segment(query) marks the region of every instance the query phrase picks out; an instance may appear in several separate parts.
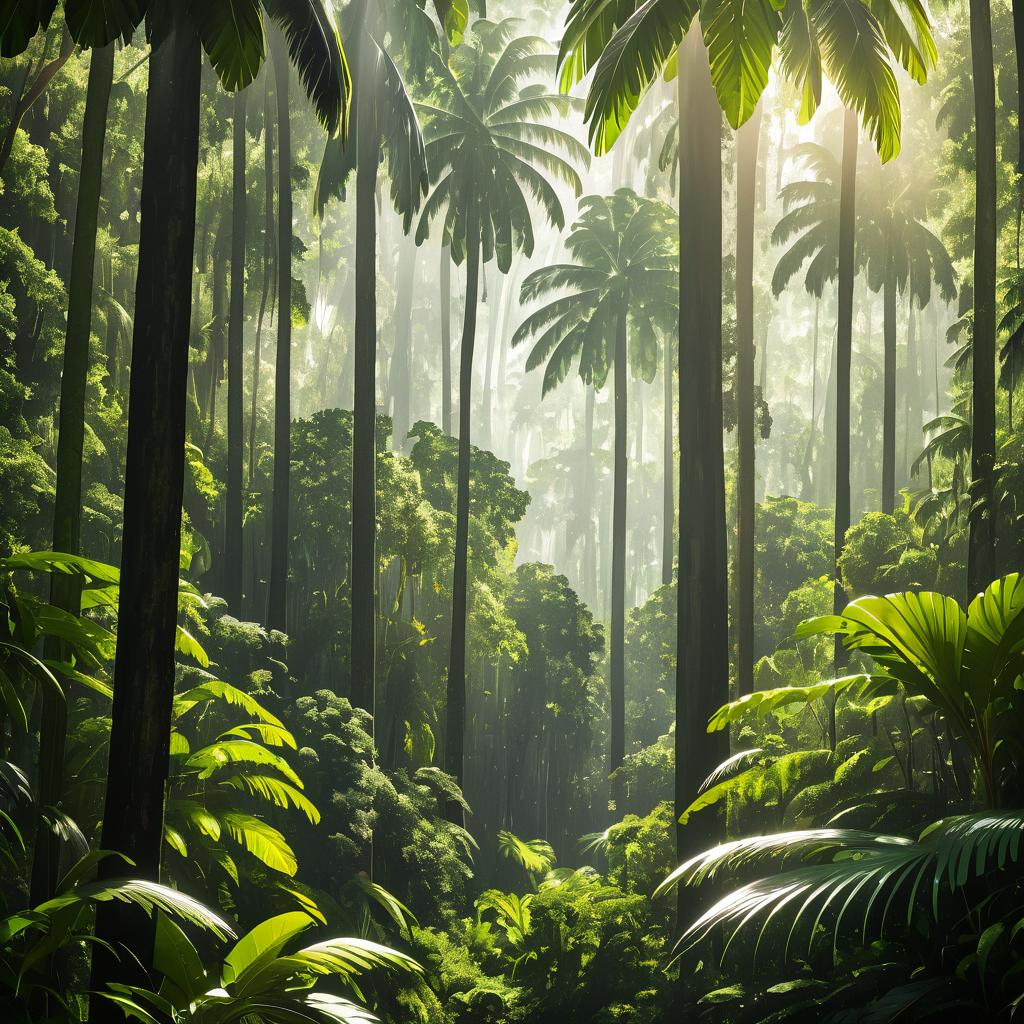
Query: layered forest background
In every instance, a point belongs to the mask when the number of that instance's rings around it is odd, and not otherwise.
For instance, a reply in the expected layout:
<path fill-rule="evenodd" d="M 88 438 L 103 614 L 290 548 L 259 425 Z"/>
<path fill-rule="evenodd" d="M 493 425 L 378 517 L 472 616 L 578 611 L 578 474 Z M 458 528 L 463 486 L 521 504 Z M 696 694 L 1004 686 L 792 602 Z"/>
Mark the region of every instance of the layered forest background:
<path fill-rule="evenodd" d="M 376 0 L 279 2 L 32 4 L 0 2 L 0 739 L 5 918 L 0 924 L 0 1004 L 12 1020 L 353 1021 L 625 1020 L 940 1020 L 954 1009 L 1009 1020 L 1021 999 L 1022 888 L 1019 801 L 1024 584 L 1020 582 L 1024 456 L 1018 382 L 1024 368 L 1024 274 L 1021 269 L 1023 12 L 1000 0 L 923 7 L 913 0 L 673 4 L 471 5 Z M 303 931 L 323 941 L 286 956 Z"/>

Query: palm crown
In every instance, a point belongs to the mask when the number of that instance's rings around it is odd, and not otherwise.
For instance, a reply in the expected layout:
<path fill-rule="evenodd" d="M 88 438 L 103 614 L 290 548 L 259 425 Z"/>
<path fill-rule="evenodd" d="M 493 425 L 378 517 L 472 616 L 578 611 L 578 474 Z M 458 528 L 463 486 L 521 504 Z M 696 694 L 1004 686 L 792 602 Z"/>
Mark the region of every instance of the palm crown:
<path fill-rule="evenodd" d="M 894 194 L 887 191 L 867 206 L 860 234 L 869 286 L 875 291 L 882 289 L 886 277 L 891 275 L 893 282 L 900 293 L 908 293 L 921 309 L 931 301 L 933 282 L 937 286 L 941 297 L 948 302 L 956 296 L 956 274 L 950 257 L 942 241 L 923 221 L 923 210 L 919 199 L 906 189 Z"/>
<path fill-rule="evenodd" d="M 839 260 L 838 237 L 840 194 L 840 167 L 838 161 L 828 148 L 815 143 L 806 143 L 794 149 L 793 156 L 803 161 L 813 176 L 786 184 L 780 193 L 785 211 L 773 230 L 771 238 L 773 245 L 780 246 L 792 241 L 780 257 L 773 275 L 772 291 L 779 296 L 804 265 L 808 264 L 804 282 L 807 292 L 821 298 L 826 282 L 837 277 Z"/>
<path fill-rule="evenodd" d="M 546 43 L 538 37 L 514 37 L 515 21 L 496 23 L 480 20 L 474 24 L 471 36 L 451 55 L 451 75 L 439 80 L 437 101 L 417 105 L 425 121 L 426 153 L 435 187 L 423 209 L 417 233 L 417 244 L 424 240 L 434 217 L 446 207 L 443 234 L 457 264 L 465 258 L 471 208 L 477 217 L 484 262 L 496 257 L 500 271 L 508 272 L 514 250 L 532 255 L 534 239 L 528 195 L 540 205 L 550 222 L 559 229 L 565 225 L 562 204 L 550 178 L 566 183 L 578 194 L 583 186 L 571 160 L 584 164 L 590 159 L 585 147 L 569 134 L 541 120 L 568 111 L 570 101 L 539 84 L 520 88 L 524 79 L 553 72 L 554 56 L 546 52 Z"/>
<path fill-rule="evenodd" d="M 922 0 L 870 0 L 754 0 L 738 8 L 727 0 L 626 0 L 573 0 L 559 54 L 565 90 L 594 69 L 586 110 L 596 151 L 608 151 L 645 93 L 660 73 L 674 74 L 678 44 L 696 20 L 707 48 L 713 85 L 730 125 L 738 128 L 753 112 L 767 84 L 774 51 L 778 48 L 782 73 L 798 88 L 801 96 L 800 123 L 808 121 L 819 105 L 823 76 L 832 83 L 844 105 L 857 111 L 884 161 L 893 158 L 899 151 L 900 103 L 894 64 L 899 63 L 917 82 L 923 82 L 938 56 Z"/>
<path fill-rule="evenodd" d="M 527 361 L 528 371 L 546 362 L 543 389 L 545 394 L 564 380 L 573 362 L 578 360 L 581 379 L 600 388 L 608 376 L 618 319 L 625 310 L 629 320 L 629 356 L 632 372 L 648 382 L 654 378 L 658 363 L 657 329 L 671 330 L 677 315 L 677 270 L 675 214 L 663 203 L 639 197 L 629 189 L 620 189 L 611 197 L 588 196 L 580 202 L 581 213 L 565 244 L 575 263 L 546 266 L 531 273 L 522 284 L 521 297 L 524 304 L 555 292 L 563 293 L 533 313 L 519 326 L 512 339 L 513 346 L 537 338 Z"/>
<path fill-rule="evenodd" d="M 225 88 L 232 91 L 247 87 L 257 76 L 266 54 L 265 28 L 268 17 L 282 29 L 287 41 L 289 53 L 322 124 L 329 132 L 345 134 L 351 93 L 351 78 L 331 6 L 323 0 L 208 0 L 204 4 L 188 5 L 193 22 L 211 63 Z M 65 24 L 74 41 L 85 47 L 100 47 L 120 38 L 129 38 L 145 18 L 155 45 L 170 5 L 164 0 L 110 0 L 104 4 L 70 2 L 64 4 Z M 36 33 L 50 24 L 57 2 L 27 3 L 22 0 L 0 0 L 0 57 L 21 54 Z"/>

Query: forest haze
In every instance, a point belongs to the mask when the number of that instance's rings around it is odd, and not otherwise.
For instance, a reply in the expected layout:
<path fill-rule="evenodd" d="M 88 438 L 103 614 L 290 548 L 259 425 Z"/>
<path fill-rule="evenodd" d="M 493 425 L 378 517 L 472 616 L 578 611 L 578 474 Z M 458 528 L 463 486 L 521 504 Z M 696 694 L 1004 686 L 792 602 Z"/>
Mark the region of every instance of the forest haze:
<path fill-rule="evenodd" d="M 527 6 L 497 0 L 0 0 L 0 1020 L 14 1024 L 661 1024 L 871 1024 L 1013 1020 L 1024 1000 L 1024 595 L 1024 269 L 1024 0 L 587 0 Z"/>

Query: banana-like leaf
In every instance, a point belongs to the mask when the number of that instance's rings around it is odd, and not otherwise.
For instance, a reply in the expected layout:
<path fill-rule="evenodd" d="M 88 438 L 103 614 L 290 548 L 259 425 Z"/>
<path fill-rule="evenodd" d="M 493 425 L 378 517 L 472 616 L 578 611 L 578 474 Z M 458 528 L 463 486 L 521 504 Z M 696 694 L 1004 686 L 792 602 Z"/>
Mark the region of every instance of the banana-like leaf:
<path fill-rule="evenodd" d="M 191 15 L 209 60 L 226 91 L 235 91 L 245 88 L 256 78 L 265 57 L 265 41 L 260 0 L 191 0 Z"/>
<path fill-rule="evenodd" d="M 820 926 L 827 916 L 833 940 L 844 933 L 869 942 L 872 935 L 881 935 L 895 912 L 909 926 L 916 910 L 928 909 L 936 917 L 941 903 L 980 877 L 1019 868 L 1024 832 L 1024 812 L 1008 811 L 960 816 L 935 823 L 915 842 L 901 837 L 845 830 L 825 829 L 738 840 L 698 856 L 674 871 L 658 890 L 662 891 L 678 883 L 696 884 L 737 868 L 795 859 L 812 861 L 742 886 L 721 899 L 687 929 L 680 943 L 689 948 L 719 927 L 733 928 L 724 949 L 742 932 L 758 928 L 756 948 L 774 926 L 784 930 L 783 956 L 787 956 L 800 929 L 807 932 L 807 951 L 812 946 Z"/>
<path fill-rule="evenodd" d="M 298 864 L 294 853 L 282 834 L 267 823 L 251 815 L 236 811 L 227 811 L 220 816 L 220 821 L 232 839 L 268 867 L 289 876 L 294 876 L 297 870 Z"/>
<path fill-rule="evenodd" d="M 555 864 L 555 854 L 550 844 L 541 839 L 523 840 L 508 831 L 500 830 L 497 836 L 499 853 L 518 864 L 531 874 L 542 873 L 550 869 Z"/>
<path fill-rule="evenodd" d="M 149 0 L 64 0 L 64 15 L 68 30 L 76 42 L 84 48 L 100 47 L 117 40 L 129 41 L 145 15 Z"/>
<path fill-rule="evenodd" d="M 320 812 L 310 799 L 295 787 L 273 776 L 240 773 L 224 781 L 225 785 L 257 796 L 283 809 L 294 808 L 303 812 L 312 824 L 318 824 L 321 819 Z"/>
<path fill-rule="evenodd" d="M 261 0 L 266 12 L 284 33 L 290 56 L 320 121 L 329 134 L 347 135 L 352 85 L 351 76 L 333 13 L 332 5 L 324 0 Z"/>
<path fill-rule="evenodd" d="M 795 704 L 809 704 L 831 694 L 837 694 L 851 687 L 862 685 L 870 681 L 870 677 L 859 674 L 802 686 L 788 686 L 765 691 L 756 691 L 745 695 L 719 709 L 709 721 L 708 732 L 715 732 L 726 728 L 731 724 L 751 718 L 762 717 L 777 710 Z"/>
<path fill-rule="evenodd" d="M 244 985 L 246 974 L 259 972 L 268 963 L 277 957 L 286 944 L 293 938 L 316 923 L 306 912 L 296 911 L 275 916 L 261 922 L 239 940 L 225 958 L 221 976 L 222 983 L 225 987 L 237 982 Z"/>
<path fill-rule="evenodd" d="M 57 5 L 58 0 L 0 0 L 0 57 L 8 58 L 17 56 L 24 52 L 33 38 L 40 29 L 48 27 Z"/>
<path fill-rule="evenodd" d="M 145 879 L 123 879 L 82 884 L 34 908 L 37 914 L 49 916 L 66 907 L 90 903 L 117 901 L 137 906 L 150 915 L 158 911 L 211 932 L 222 941 L 235 936 L 232 928 L 216 914 L 200 902 L 176 890 Z"/>
<path fill-rule="evenodd" d="M 239 707 L 256 720 L 278 728 L 284 728 L 283 723 L 251 695 L 231 684 L 220 680 L 208 680 L 175 697 L 173 708 L 174 718 L 177 720 L 194 708 L 220 699 L 229 705 Z"/>

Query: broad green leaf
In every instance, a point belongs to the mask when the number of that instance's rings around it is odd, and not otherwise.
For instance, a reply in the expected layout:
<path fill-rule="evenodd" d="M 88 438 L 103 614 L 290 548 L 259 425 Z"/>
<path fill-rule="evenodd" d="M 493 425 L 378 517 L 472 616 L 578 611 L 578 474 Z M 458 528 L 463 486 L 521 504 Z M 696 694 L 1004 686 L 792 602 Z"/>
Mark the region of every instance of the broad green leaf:
<path fill-rule="evenodd" d="M 316 922 L 304 911 L 295 911 L 275 916 L 260 923 L 240 939 L 225 958 L 222 975 L 222 984 L 226 986 L 238 981 L 244 983 L 246 971 L 259 971 L 266 963 L 275 958 L 289 941 Z"/>
<path fill-rule="evenodd" d="M 767 84 L 774 49 L 781 26 L 780 16 L 768 0 L 703 0 L 700 11 L 700 19 L 710 64 L 712 82 L 726 118 L 734 129 L 740 127 L 753 113 Z"/>
<path fill-rule="evenodd" d="M 265 55 L 265 48 L 261 6 L 259 0 L 191 0 L 192 17 L 210 62 L 226 90 L 233 91 L 245 88 L 256 78 Z"/>
<path fill-rule="evenodd" d="M 860 674 L 803 686 L 790 686 L 747 694 L 719 709 L 709 721 L 708 731 L 713 732 L 727 728 L 730 724 L 750 718 L 757 718 L 793 704 L 810 704 L 830 694 L 837 694 L 853 686 L 866 683 L 870 677 Z"/>

